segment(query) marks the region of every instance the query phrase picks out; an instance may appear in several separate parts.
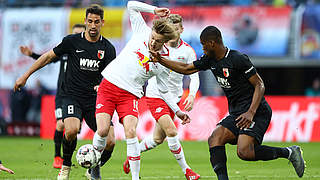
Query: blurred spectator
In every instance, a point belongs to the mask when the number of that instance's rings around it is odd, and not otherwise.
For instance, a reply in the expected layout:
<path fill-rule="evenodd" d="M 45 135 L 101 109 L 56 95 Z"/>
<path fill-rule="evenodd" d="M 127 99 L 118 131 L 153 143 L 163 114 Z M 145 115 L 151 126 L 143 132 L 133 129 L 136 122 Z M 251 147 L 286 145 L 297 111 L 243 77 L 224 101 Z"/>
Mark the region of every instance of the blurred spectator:
<path fill-rule="evenodd" d="M 258 29 L 253 20 L 249 15 L 243 15 L 240 20 L 236 20 L 236 21 L 233 28 L 235 32 L 237 42 L 242 46 L 250 45 L 254 43 L 256 41 L 258 34 Z"/>
<path fill-rule="evenodd" d="M 308 96 L 320 96 L 320 82 L 319 78 L 315 78 L 317 79 L 314 79 L 312 83 L 312 87 L 306 89 L 305 91 L 305 95 Z"/>
<path fill-rule="evenodd" d="M 40 123 L 41 102 L 42 96 L 48 94 L 50 94 L 48 89 L 42 84 L 40 80 L 37 80 L 35 89 L 31 92 L 32 96 L 31 100 L 30 109 L 27 114 L 27 119 L 29 122 L 33 122 Z"/>
<path fill-rule="evenodd" d="M 28 94 L 25 88 L 20 88 L 20 91 L 14 92 L 13 89 L 10 93 L 10 106 L 11 112 L 12 122 L 25 122 L 26 120 L 26 116 L 30 106 L 30 99 Z"/>

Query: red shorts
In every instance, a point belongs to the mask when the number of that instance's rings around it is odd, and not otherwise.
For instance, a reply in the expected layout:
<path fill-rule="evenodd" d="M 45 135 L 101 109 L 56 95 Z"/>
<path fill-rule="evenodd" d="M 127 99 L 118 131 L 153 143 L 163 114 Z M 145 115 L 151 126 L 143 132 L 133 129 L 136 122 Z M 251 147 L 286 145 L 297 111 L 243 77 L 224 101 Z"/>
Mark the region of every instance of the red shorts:
<path fill-rule="evenodd" d="M 153 117 L 154 117 L 157 122 L 161 116 L 166 115 L 168 115 L 172 118 L 170 119 L 174 119 L 175 114 L 167 104 L 165 101 L 159 98 L 154 98 L 146 97 L 146 101 L 149 109 L 150 110 Z"/>
<path fill-rule="evenodd" d="M 119 116 L 120 122 L 122 123 L 123 118 L 128 115 L 132 115 L 136 117 L 138 117 L 138 97 L 137 97 L 131 93 L 116 86 L 105 79 L 103 79 L 99 86 L 96 103 L 96 114 L 101 113 L 106 113 L 110 115 L 112 118 L 114 111 L 115 110 L 116 110 Z"/>

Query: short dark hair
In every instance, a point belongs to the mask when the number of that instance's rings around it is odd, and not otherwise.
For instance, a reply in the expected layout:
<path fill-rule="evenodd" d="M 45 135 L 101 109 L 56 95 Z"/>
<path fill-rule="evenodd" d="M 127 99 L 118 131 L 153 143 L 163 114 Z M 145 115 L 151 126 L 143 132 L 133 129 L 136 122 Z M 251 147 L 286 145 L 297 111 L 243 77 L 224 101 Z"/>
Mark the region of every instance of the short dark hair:
<path fill-rule="evenodd" d="M 208 26 L 201 32 L 200 39 L 204 41 L 212 40 L 219 44 L 222 44 L 223 43 L 222 38 L 221 32 L 220 31 L 217 27 L 213 26 Z"/>
<path fill-rule="evenodd" d="M 87 17 L 89 13 L 99 15 L 101 18 L 102 20 L 104 16 L 104 11 L 102 7 L 100 5 L 96 4 L 93 4 L 89 6 L 86 10 L 86 17 Z"/>
<path fill-rule="evenodd" d="M 86 29 L 86 26 L 83 24 L 74 24 L 72 28 L 73 29 L 78 28 L 82 28 Z"/>

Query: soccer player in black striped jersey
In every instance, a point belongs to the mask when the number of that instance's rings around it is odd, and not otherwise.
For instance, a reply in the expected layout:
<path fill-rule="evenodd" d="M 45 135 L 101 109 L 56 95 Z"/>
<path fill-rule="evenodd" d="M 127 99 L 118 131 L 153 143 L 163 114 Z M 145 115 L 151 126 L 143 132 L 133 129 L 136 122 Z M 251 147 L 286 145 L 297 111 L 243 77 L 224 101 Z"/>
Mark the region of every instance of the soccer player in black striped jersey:
<path fill-rule="evenodd" d="M 61 90 L 64 79 L 66 69 L 67 65 L 68 55 L 66 54 L 60 57 L 54 58 L 51 62 L 55 63 L 56 62 L 60 62 L 59 77 L 58 75 L 57 89 L 55 99 L 55 107 L 56 127 L 54 137 L 55 151 L 53 165 L 54 168 L 61 168 L 63 163 L 63 160 L 61 154 L 61 147 L 63 136 L 64 125 L 62 121 L 62 103 Z M 32 51 L 29 47 L 25 46 L 20 46 L 20 50 L 23 55 L 29 56 L 36 60 L 42 55 L 33 52 Z M 75 24 L 72 28 L 72 34 L 77 34 L 82 32 L 85 31 L 85 25 L 81 24 Z"/>
<path fill-rule="evenodd" d="M 280 158 L 288 158 L 293 165 L 298 176 L 302 178 L 305 166 L 300 147 L 295 146 L 280 148 L 261 145 L 264 135 L 270 123 L 272 112 L 270 107 L 264 97 L 264 93 L 265 89 L 264 84 L 261 78 L 247 55 L 241 53 L 235 50 L 232 50 L 224 46 L 220 30 L 214 26 L 208 26 L 202 32 L 200 36 L 200 40 L 203 47 L 204 55 L 198 60 L 188 64 L 168 60 L 162 57 L 158 53 L 152 52 L 153 57 L 153 61 L 158 62 L 167 67 L 177 72 L 184 74 L 191 74 L 202 70 L 206 70 L 210 69 L 227 97 L 229 109 L 229 115 L 220 121 L 208 140 L 210 151 L 210 162 L 219 180 L 228 180 L 226 161 L 225 144 L 229 143 L 237 145 L 237 154 L 240 159 L 250 161 L 256 161 L 261 160 L 265 161 Z"/>
<path fill-rule="evenodd" d="M 102 79 L 101 71 L 115 58 L 116 54 L 114 46 L 100 34 L 100 30 L 104 22 L 103 18 L 104 12 L 102 8 L 98 5 L 94 4 L 86 9 L 86 16 L 85 21 L 86 27 L 86 31 L 79 34 L 69 35 L 63 38 L 62 42 L 58 46 L 42 55 L 15 83 L 14 90 L 17 90 L 25 84 L 30 75 L 52 61 L 55 57 L 59 57 L 65 54 L 68 54 L 68 63 L 63 84 L 61 89 L 62 91 L 63 105 L 62 116 L 65 128 L 65 134 L 63 138 L 63 164 L 57 178 L 59 180 L 65 180 L 69 179 L 69 175 L 72 163 L 71 161 L 73 153 L 76 147 L 77 137 L 78 130 L 79 132 L 81 120 L 84 118 L 89 127 L 95 132 L 97 127 L 95 117 L 95 106 L 98 87 L 99 84 Z M 110 158 L 115 143 L 113 127 L 108 135 L 106 148 L 101 157 L 101 166 Z M 91 179 L 101 179 L 99 165 L 97 168 L 91 169 L 89 174 Z"/>

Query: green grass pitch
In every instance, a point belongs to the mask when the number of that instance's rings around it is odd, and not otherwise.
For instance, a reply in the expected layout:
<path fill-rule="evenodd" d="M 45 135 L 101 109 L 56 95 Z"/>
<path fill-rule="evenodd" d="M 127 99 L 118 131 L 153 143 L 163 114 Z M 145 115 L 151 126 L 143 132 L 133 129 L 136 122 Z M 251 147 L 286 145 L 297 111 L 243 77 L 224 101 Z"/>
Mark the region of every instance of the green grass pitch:
<path fill-rule="evenodd" d="M 5 172 L 0 172 L 0 179 L 8 180 L 14 179 L 25 180 L 56 179 L 59 170 L 52 168 L 54 149 L 53 140 L 43 140 L 39 138 L 9 137 L 0 137 L 0 158 L 5 166 L 9 167 L 15 171 L 14 176 Z M 233 180 L 278 180 L 299 179 L 296 175 L 292 166 L 286 159 L 281 159 L 265 162 L 261 161 L 255 162 L 248 162 L 240 160 L 236 154 L 236 146 L 227 145 L 227 162 L 229 177 Z M 142 154 L 140 175 L 142 179 L 166 180 L 171 179 L 176 180 L 185 178 L 178 164 L 169 150 L 166 142 L 152 150 Z M 208 147 L 206 142 L 192 142 L 184 141 L 182 143 L 187 161 L 193 170 L 201 175 L 201 179 L 217 179 L 211 167 L 209 160 L 209 156 Z M 297 144 L 301 146 L 304 152 L 304 157 L 307 164 L 307 168 L 303 179 L 320 180 L 320 143 L 265 143 L 266 145 L 279 146 L 289 146 L 293 144 Z M 126 145 L 124 141 L 117 141 L 115 149 L 111 158 L 102 169 L 102 179 L 127 179 L 131 179 L 129 175 L 124 174 L 122 170 L 122 164 L 126 157 Z M 73 160 L 73 165 L 69 180 L 84 180 L 85 169 L 79 166 L 76 162 L 74 153 Z M 91 143 L 91 141 L 83 141 L 78 141 L 77 149 L 81 145 Z"/>

